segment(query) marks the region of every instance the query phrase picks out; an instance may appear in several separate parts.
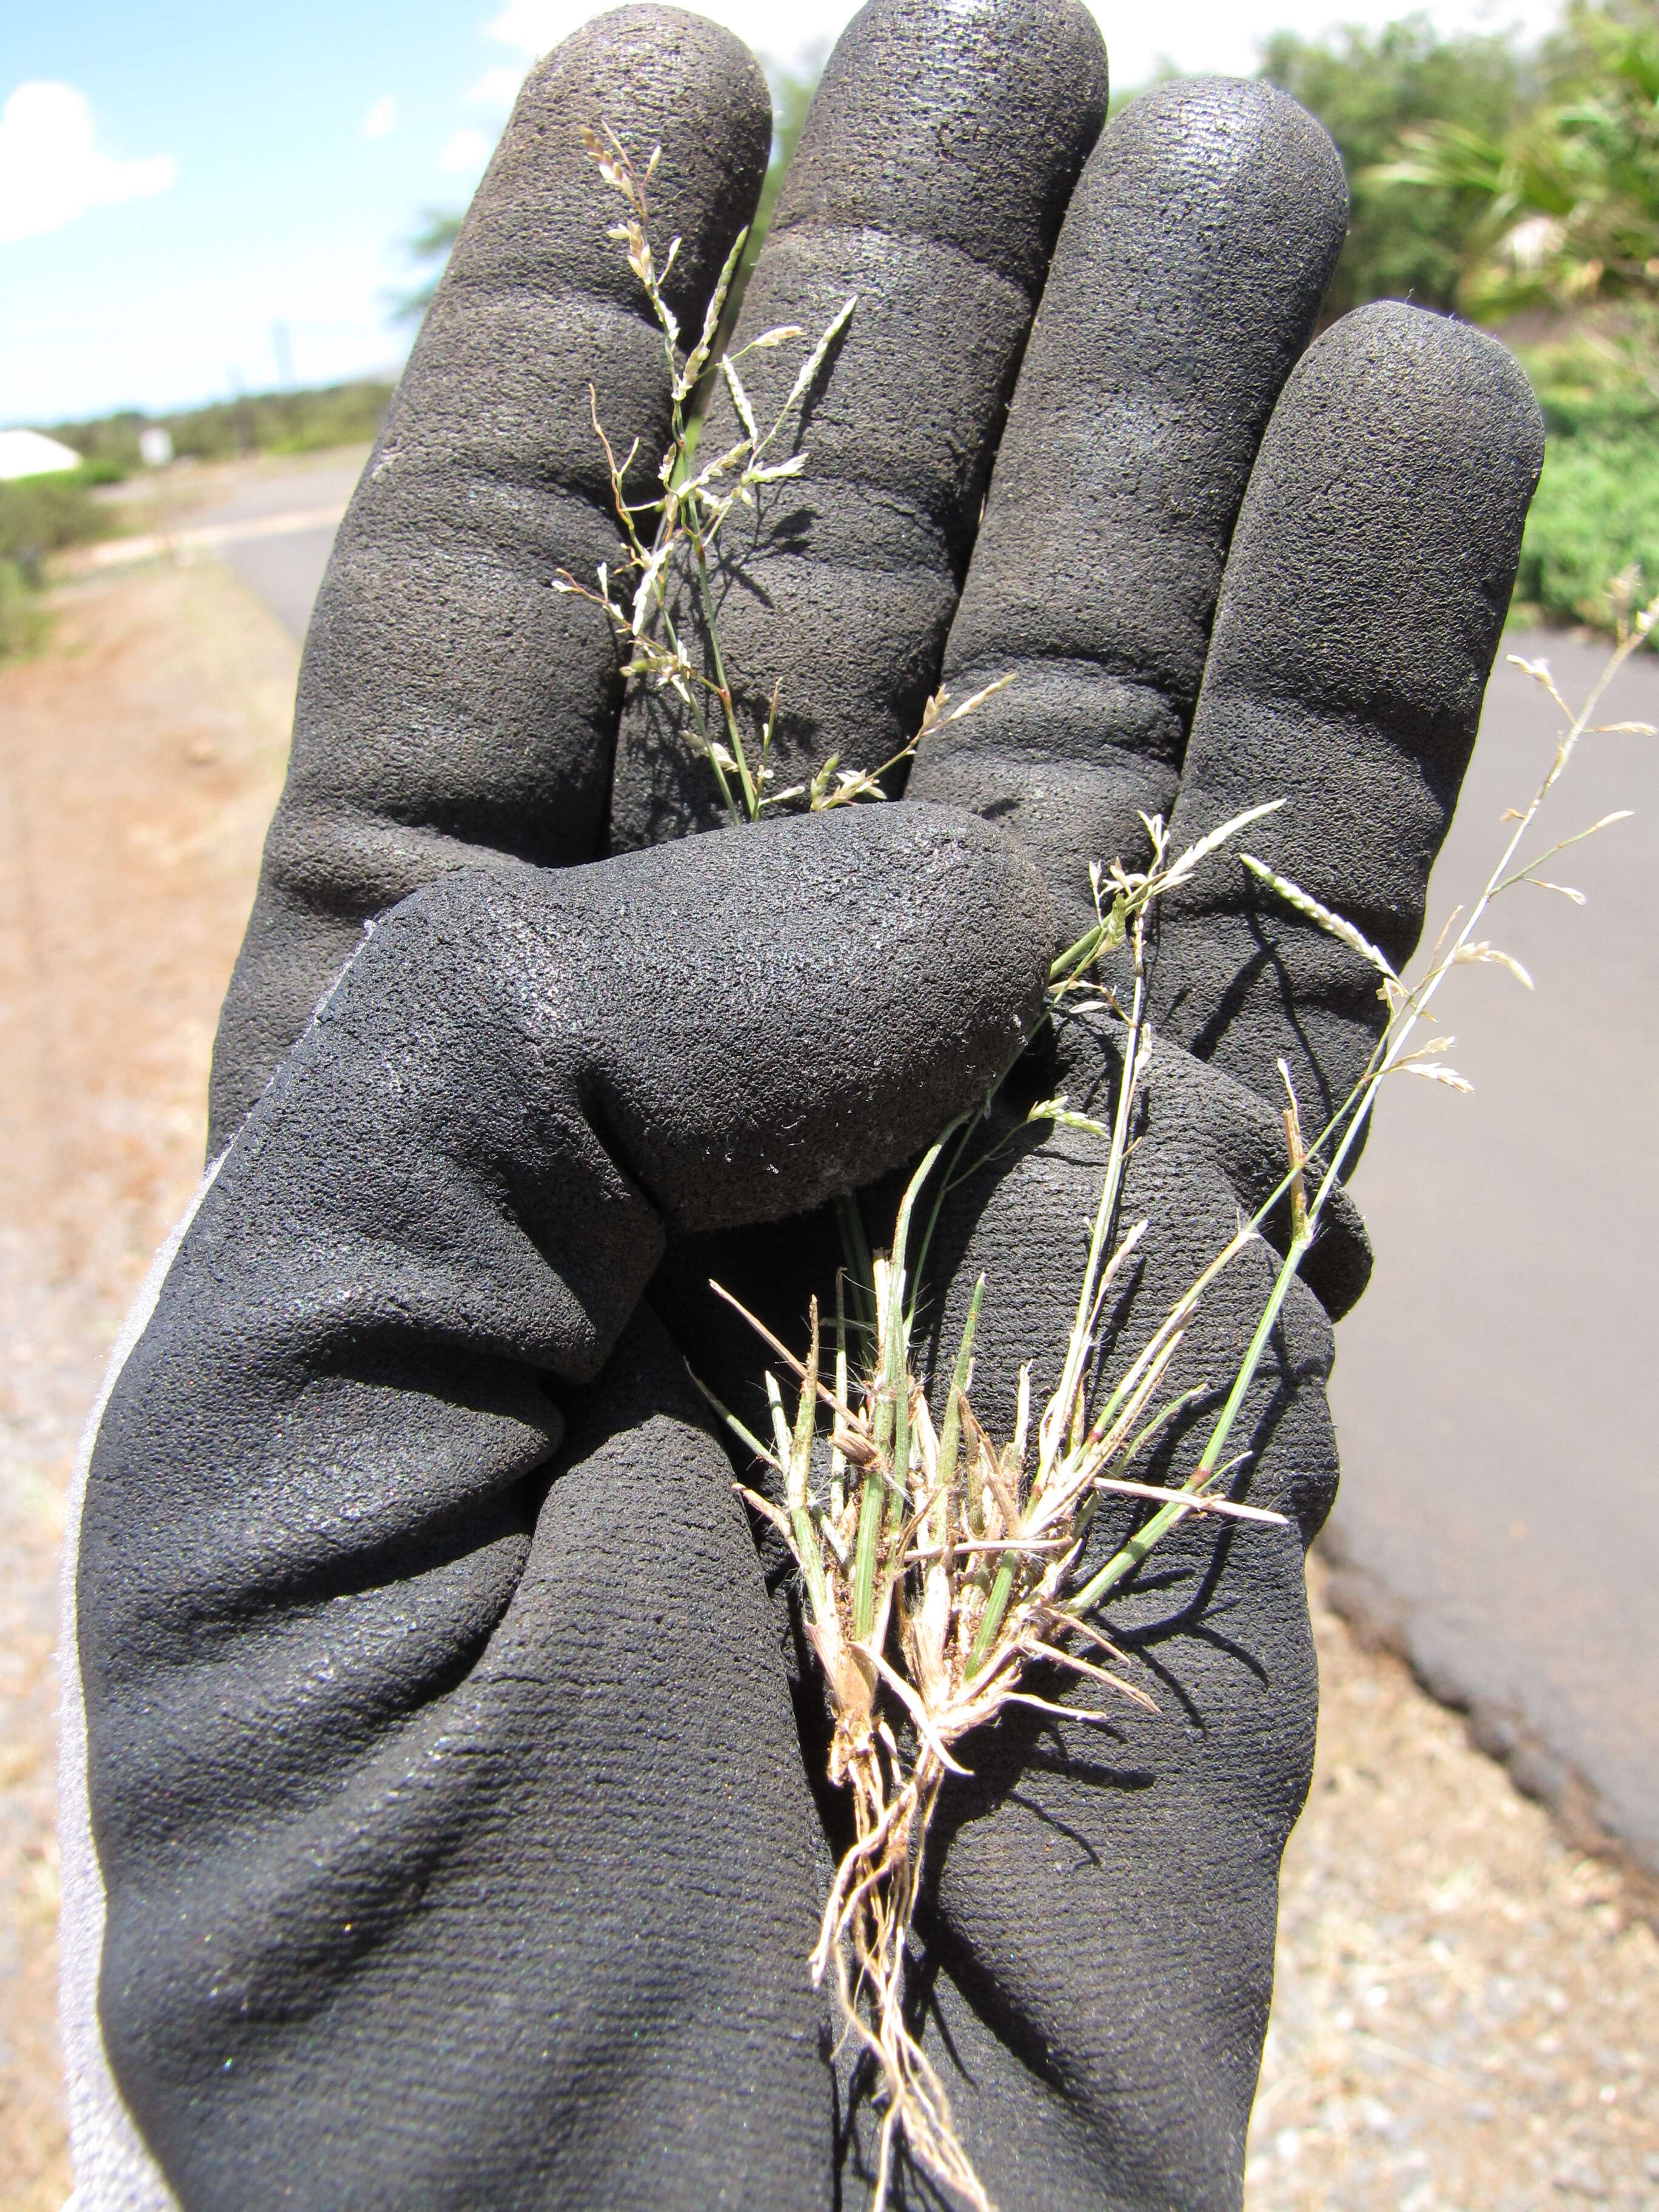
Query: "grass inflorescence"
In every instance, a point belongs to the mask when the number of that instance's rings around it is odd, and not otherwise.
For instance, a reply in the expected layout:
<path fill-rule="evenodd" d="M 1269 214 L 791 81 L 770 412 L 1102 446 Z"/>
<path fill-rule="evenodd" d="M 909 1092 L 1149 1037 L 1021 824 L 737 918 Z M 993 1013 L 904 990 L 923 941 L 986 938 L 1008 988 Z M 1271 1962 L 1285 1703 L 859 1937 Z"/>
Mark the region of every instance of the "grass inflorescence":
<path fill-rule="evenodd" d="M 758 822 L 767 811 L 793 805 L 818 811 L 886 797 L 883 781 L 901 768 L 930 730 L 962 719 L 1012 679 L 1004 676 L 958 703 L 942 690 L 927 702 L 920 729 L 890 758 L 872 769 L 846 769 L 831 755 L 807 781 L 781 787 L 772 757 L 780 687 L 767 691 L 728 666 L 718 630 L 714 576 L 719 538 L 734 507 L 753 507 L 766 489 L 802 476 L 809 457 L 803 448 L 779 455 L 780 444 L 817 385 L 836 343 L 856 310 L 857 295 L 848 295 L 810 345 L 802 325 L 769 327 L 738 349 L 717 349 L 728 300 L 749 234 L 746 227 L 734 239 L 690 349 L 664 289 L 682 242 L 673 238 L 659 262 L 649 235 L 650 185 L 662 158 L 659 146 L 639 168 L 615 131 L 588 128 L 582 132 L 584 149 L 628 211 L 609 231 L 644 293 L 661 336 L 671 387 L 671 437 L 655 467 L 655 489 L 635 498 L 629 487 L 641 449 L 636 438 L 620 459 L 599 415 L 597 395 L 589 386 L 590 418 L 605 455 L 614 509 L 623 534 L 619 560 L 601 565 L 591 586 L 560 569 L 553 588 L 586 599 L 604 611 L 626 653 L 623 678 L 673 694 L 685 712 L 688 740 L 707 761 L 730 822 Z M 740 365 L 750 356 L 797 344 L 805 349 L 785 399 L 763 428 L 757 419 Z M 724 380 L 741 429 L 738 438 L 698 464 L 707 384 L 716 373 Z M 702 637 L 687 637 L 676 615 L 676 585 L 690 580 Z M 742 694 L 757 688 L 768 702 L 758 729 L 745 732 Z"/>
<path fill-rule="evenodd" d="M 988 1285 L 976 1282 L 947 1388 L 932 1403 L 911 1360 L 920 1269 L 909 1261 L 914 1229 L 953 1133 L 927 1152 L 905 1189 L 890 1244 L 858 1279 L 842 1274 L 828 1346 L 815 1301 L 804 1358 L 748 1316 L 777 1358 L 794 1398 L 793 1417 L 777 1370 L 766 1376 L 774 1433 L 769 1444 L 718 1410 L 774 1478 L 772 1495 L 741 1485 L 749 1504 L 777 1529 L 799 1568 L 805 1624 L 835 1717 L 829 1775 L 852 1793 L 855 1834 L 833 1881 L 810 1966 L 816 1982 L 832 1975 L 844 2024 L 878 2067 L 883 2115 L 873 2205 L 886 2205 L 900 2145 L 960 2202 L 988 2212 L 990 2203 L 957 2130 L 944 2084 L 921 2045 L 906 1999 L 907 1969 L 928 1835 L 945 1775 L 964 1773 L 963 1741 L 1011 1705 L 1103 1723 L 1114 1698 L 1152 1701 L 1122 1674 L 1106 1607 L 1156 1547 L 1191 1516 L 1282 1526 L 1282 1516 L 1218 1493 L 1249 1455 L 1229 1455 L 1233 1430 L 1289 1295 L 1387 1079 L 1404 1073 L 1468 1089 L 1441 1056 L 1454 1039 L 1421 1034 L 1444 983 L 1458 967 L 1498 964 L 1532 988 L 1521 964 L 1480 933 L 1494 901 L 1523 884 L 1583 898 L 1540 872 L 1553 855 L 1622 817 L 1615 813 L 1523 861 L 1522 842 L 1584 734 L 1611 676 L 1659 620 L 1659 600 L 1622 627 L 1609 666 L 1579 713 L 1568 711 L 1546 665 L 1522 663 L 1561 706 L 1568 725 L 1555 757 L 1475 901 L 1449 921 L 1419 978 L 1409 983 L 1353 925 L 1250 854 L 1238 856 L 1260 882 L 1376 969 L 1387 1022 L 1363 1074 L 1321 1132 L 1307 1139 L 1285 1062 L 1285 1168 L 1274 1190 L 1174 1301 L 1109 1384 L 1099 1382 L 1100 1330 L 1105 1297 L 1152 1224 L 1119 1221 L 1132 1109 L 1154 1054 L 1145 1010 L 1146 928 L 1152 904 L 1279 804 L 1254 808 L 1171 858 L 1161 819 L 1145 819 L 1153 859 L 1144 872 L 1094 871 L 1097 924 L 1054 963 L 1050 995 L 1117 1025 L 1121 1069 L 1109 1127 L 1069 1113 L 1062 1098 L 1043 1102 L 1032 1116 L 1094 1128 L 1109 1146 L 1075 1313 L 1056 1383 L 1034 1422 L 1033 1362 L 1021 1367 L 1013 1435 L 989 1437 L 972 1410 L 974 1346 Z M 1135 1464 L 1194 1402 L 1166 1385 L 1186 1330 L 1211 1288 L 1288 1199 L 1291 1231 L 1273 1280 L 1195 1463 L 1173 1486 L 1136 1480 Z M 1147 1509 L 1134 1532 L 1103 1560 L 1089 1547 L 1097 1506 L 1108 1495 L 1137 1500 Z M 1057 1669 L 1101 1701 L 1060 1706 L 1031 1686 Z M 1121 992 L 1100 982 L 1098 962 L 1127 946 L 1132 982 Z M 876 1348 L 854 1377 L 848 1334 Z"/>

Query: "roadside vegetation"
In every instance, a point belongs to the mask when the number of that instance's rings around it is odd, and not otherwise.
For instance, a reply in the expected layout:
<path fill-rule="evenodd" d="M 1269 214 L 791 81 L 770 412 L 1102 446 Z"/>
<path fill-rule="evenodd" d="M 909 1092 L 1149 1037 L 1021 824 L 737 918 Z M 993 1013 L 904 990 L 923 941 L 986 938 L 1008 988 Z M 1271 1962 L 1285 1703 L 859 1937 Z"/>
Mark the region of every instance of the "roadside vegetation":
<path fill-rule="evenodd" d="M 1659 579 L 1659 0 L 1570 0 L 1558 32 L 1533 49 L 1511 34 L 1439 36 L 1425 13 L 1374 30 L 1340 29 L 1315 40 L 1283 32 L 1267 42 L 1261 72 L 1318 115 L 1341 149 L 1353 197 L 1351 233 L 1325 307 L 1328 320 L 1372 299 L 1407 297 L 1495 328 L 1519 356 L 1540 399 L 1550 434 L 1544 477 L 1527 526 L 1514 612 L 1517 620 L 1612 628 L 1607 580 L 1638 569 L 1650 586 Z M 139 432 L 158 422 L 180 458 L 216 461 L 255 453 L 298 453 L 372 439 L 391 395 L 390 384 L 369 379 L 314 390 L 260 393 L 154 418 L 130 410 L 85 423 L 40 425 L 86 457 L 82 472 L 0 487 L 0 656 L 39 634 L 32 601 L 45 560 L 110 525 L 93 487 L 137 471 Z M 776 126 L 771 165 L 726 307 L 733 317 L 811 102 L 817 67 L 772 74 Z M 419 323 L 461 226 L 460 210 L 428 207 L 404 250 L 417 278 L 392 304 L 400 320 Z"/>
<path fill-rule="evenodd" d="M 84 458 L 80 469 L 0 483 L 0 659 L 33 649 L 44 635 L 46 619 L 38 599 L 52 556 L 118 532 L 123 527 L 120 507 L 94 496 L 100 489 L 143 473 L 139 436 L 156 426 L 167 431 L 176 459 L 188 462 L 217 462 L 261 453 L 299 453 L 370 441 L 376 433 L 394 386 L 385 380 L 360 380 L 319 388 L 246 395 L 202 407 L 154 416 L 130 409 L 88 422 L 38 426 Z"/>
<path fill-rule="evenodd" d="M 1509 36 L 1439 38 L 1422 15 L 1370 33 L 1346 30 L 1313 42 L 1283 33 L 1268 43 L 1262 73 L 1319 115 L 1341 148 L 1354 199 L 1351 234 L 1327 303 L 1332 317 L 1374 297 L 1407 296 L 1494 328 L 1516 351 L 1541 402 L 1550 436 L 1543 478 L 1527 526 L 1515 607 L 1517 619 L 1613 628 L 1607 580 L 1638 567 L 1650 584 L 1659 580 L 1659 8 L 1653 0 L 1571 0 L 1558 32 L 1530 52 Z"/>
<path fill-rule="evenodd" d="M 108 481 L 138 472 L 142 464 L 138 441 L 143 429 L 159 426 L 168 433 L 175 456 L 186 460 L 219 461 L 259 453 L 298 453 L 371 441 L 376 433 L 394 386 L 386 379 L 362 379 L 320 387 L 242 395 L 197 408 L 154 416 L 130 409 L 91 422 L 40 426 L 85 457 L 90 469 Z"/>
<path fill-rule="evenodd" d="M 43 635 L 44 618 L 35 599 L 43 581 L 46 561 L 53 554 L 105 533 L 107 518 L 90 495 L 94 484 L 109 479 L 106 472 L 91 468 L 0 483 L 0 659 L 32 649 Z"/>
<path fill-rule="evenodd" d="M 1320 118 L 1339 146 L 1351 186 L 1350 233 L 1322 311 L 1328 322 L 1373 299 L 1405 297 L 1443 313 L 1455 309 L 1465 253 L 1482 210 L 1477 194 L 1457 184 L 1407 185 L 1383 173 L 1383 165 L 1398 155 L 1405 132 L 1445 126 L 1495 136 L 1507 131 L 1526 96 L 1528 67 L 1511 40 L 1501 36 L 1440 38 L 1425 15 L 1416 15 L 1374 32 L 1348 27 L 1313 41 L 1285 32 L 1273 37 L 1264 49 L 1261 74 Z"/>

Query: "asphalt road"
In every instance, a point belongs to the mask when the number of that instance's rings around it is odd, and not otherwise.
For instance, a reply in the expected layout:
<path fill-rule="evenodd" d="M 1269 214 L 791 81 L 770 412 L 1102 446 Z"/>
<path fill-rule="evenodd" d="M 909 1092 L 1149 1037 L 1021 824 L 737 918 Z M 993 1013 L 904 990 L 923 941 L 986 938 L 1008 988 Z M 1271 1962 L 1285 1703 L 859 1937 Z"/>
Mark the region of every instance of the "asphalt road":
<path fill-rule="evenodd" d="M 285 518 L 330 507 L 343 509 L 361 471 L 356 460 L 346 465 L 337 462 L 249 483 L 227 499 L 190 516 L 191 526 L 200 530 L 267 521 L 273 526 L 269 534 L 243 536 L 224 547 L 221 556 L 232 571 L 264 602 L 297 640 L 303 637 L 333 541 L 335 524 L 295 531 L 283 526 Z"/>
<path fill-rule="evenodd" d="M 1659 1188 L 1653 1133 L 1659 1113 L 1659 945 L 1653 906 L 1659 871 L 1659 741 L 1630 734 L 1587 738 L 1549 803 L 1540 846 L 1625 806 L 1636 816 L 1558 858 L 1545 872 L 1589 894 L 1587 908 L 1524 887 L 1500 901 L 1485 934 L 1525 964 L 1537 988 L 1528 994 L 1498 967 L 1469 968 L 1447 985 L 1443 1022 L 1458 1040 L 1446 1057 L 1476 1086 L 1473 1097 L 1399 1079 L 1352 1182 L 1377 1249 L 1373 1286 L 1340 1330 L 1333 1395 L 1345 1475 L 1328 1548 L 1350 1567 L 1338 1601 L 1392 1629 L 1424 1680 L 1447 1701 L 1472 1707 L 1477 1734 L 1524 1785 L 1569 1813 L 1585 1811 L 1659 1873 L 1659 1490 L 1644 1420 L 1658 1320 Z M 1430 931 L 1479 889 L 1501 848 L 1504 807 L 1525 803 L 1547 763 L 1561 718 L 1535 684 L 1500 661 L 1453 828 L 1431 882 Z M 1603 647 L 1537 636 L 1508 641 L 1509 650 L 1547 657 L 1575 708 L 1606 658 Z M 1659 659 L 1645 653 L 1617 680 L 1598 719 L 1659 723 Z"/>
<path fill-rule="evenodd" d="M 1659 971 L 1652 900 L 1659 873 L 1659 742 L 1626 734 L 1588 738 L 1553 799 L 1546 843 L 1623 805 L 1637 816 L 1563 858 L 1553 872 L 1589 894 L 1585 909 L 1539 890 L 1513 891 L 1494 914 L 1490 934 L 1535 977 L 1529 994 L 1498 967 L 1470 968 L 1447 990 L 1444 1023 L 1459 1038 L 1450 1060 L 1477 1086 L 1472 1097 L 1401 1078 L 1387 1099 L 1353 1184 L 1377 1248 L 1374 1285 L 1340 1332 L 1334 1399 L 1346 1473 L 1327 1542 L 1338 1602 L 1389 1633 L 1437 1696 L 1471 1712 L 1478 1736 L 1527 1789 L 1612 1834 L 1659 1874 L 1659 1491 L 1642 1419 L 1658 1316 L 1659 1190 L 1651 1148 L 1659 1103 Z M 1501 847 L 1500 813 L 1530 795 L 1553 748 L 1560 716 L 1538 685 L 1499 659 L 1471 770 L 1431 890 L 1431 931 L 1480 887 Z M 237 541 L 223 557 L 298 638 L 302 635 L 332 539 L 325 528 Z M 203 523 L 305 509 L 349 493 L 350 474 L 335 469 L 252 486 Z M 1507 651 L 1547 657 L 1574 706 L 1606 658 L 1601 647 L 1534 635 L 1509 639 Z M 1646 654 L 1621 675 L 1601 719 L 1659 720 L 1659 659 Z"/>

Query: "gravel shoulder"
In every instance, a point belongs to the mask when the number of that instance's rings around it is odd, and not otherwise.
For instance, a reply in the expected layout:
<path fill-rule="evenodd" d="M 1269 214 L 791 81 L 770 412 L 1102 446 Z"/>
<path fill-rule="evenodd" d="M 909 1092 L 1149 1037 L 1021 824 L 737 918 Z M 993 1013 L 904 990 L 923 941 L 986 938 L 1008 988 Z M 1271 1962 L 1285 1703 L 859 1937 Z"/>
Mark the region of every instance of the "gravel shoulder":
<path fill-rule="evenodd" d="M 1364 1645 L 1325 1600 L 1329 1574 L 1316 1556 L 1312 1587 L 1322 1680 L 1319 1747 L 1310 1800 L 1285 1859 L 1275 1998 L 1247 2168 L 1246 2212 L 1567 2212 L 1577 2204 L 1659 2208 L 1659 1940 L 1653 1930 L 1653 1888 L 1624 1868 L 1574 1849 L 1548 1810 L 1521 1796 L 1502 1766 L 1474 1747 L 1463 1721 L 1428 1698 L 1398 1657 Z"/>
<path fill-rule="evenodd" d="M 79 586 L 58 595 L 49 644 L 37 659 L 0 665 L 0 1146 L 8 1186 L 0 1235 L 0 2207 L 37 2212 L 61 2204 L 69 2182 L 55 2045 L 57 1872 L 52 1818 L 57 1560 L 63 1498 L 76 1436 L 122 1316 L 159 1241 L 198 1182 L 205 1139 L 205 1079 L 214 1024 L 252 896 L 264 831 L 283 774 L 297 660 L 293 641 L 222 567 L 209 564 Z"/>
<path fill-rule="evenodd" d="M 0 2208 L 48 2212 L 69 2187 L 54 2038 L 56 1869 L 52 1826 L 55 1558 L 73 1440 L 127 1299 L 198 1176 L 211 1030 L 251 898 L 263 832 L 280 782 L 298 655 L 293 639 L 225 568 L 208 562 L 81 585 L 59 595 L 52 638 L 40 658 L 0 667 L 0 1130 L 9 1188 L 0 1243 Z M 1659 1949 L 1635 1878 L 1579 1852 L 1389 1653 L 1367 1649 L 1323 1601 L 1316 1572 L 1316 1610 L 1325 1689 L 1314 1796 L 1286 1859 L 1278 1995 L 1249 2156 L 1249 2212 L 1317 2206 L 1412 2212 L 1597 2203 L 1659 2209 Z"/>

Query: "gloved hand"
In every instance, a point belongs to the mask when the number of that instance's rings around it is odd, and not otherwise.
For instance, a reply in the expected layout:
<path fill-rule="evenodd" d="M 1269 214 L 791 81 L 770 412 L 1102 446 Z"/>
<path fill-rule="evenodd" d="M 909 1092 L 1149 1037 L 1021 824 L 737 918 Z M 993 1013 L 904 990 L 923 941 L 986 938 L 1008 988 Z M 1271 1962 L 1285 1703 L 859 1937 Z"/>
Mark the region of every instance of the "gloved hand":
<path fill-rule="evenodd" d="M 762 684 L 784 678 L 783 765 L 886 759 L 944 672 L 956 695 L 1012 667 L 1017 683 L 921 752 L 904 806 L 597 860 L 617 845 L 702 825 L 707 793 L 660 727 L 630 711 L 609 777 L 621 686 L 603 619 L 547 584 L 607 557 L 614 539 L 585 400 L 650 451 L 667 422 L 657 342 L 605 241 L 581 125 L 664 146 L 662 230 L 684 238 L 676 307 L 689 321 L 759 184 L 764 89 L 735 43 L 692 18 L 636 9 L 579 33 L 526 87 L 345 525 L 306 650 L 291 773 L 215 1056 L 215 1145 L 234 1138 L 109 1398 L 88 1476 L 77 1583 L 94 1861 L 77 1846 L 73 1697 L 66 1749 L 70 2053 L 84 2203 L 166 2202 L 149 2157 L 185 2204 L 828 2204 L 859 2164 L 802 1971 L 829 1859 L 788 1698 L 789 1650 L 678 1353 L 741 1396 L 757 1364 L 705 1293 L 712 1270 L 794 1334 L 823 1255 L 822 1220 L 748 1230 L 896 1166 L 1007 1065 L 1097 857 L 1137 858 L 1135 808 L 1173 810 L 1178 837 L 1261 797 L 1290 797 L 1256 847 L 1403 957 L 1471 741 L 1540 450 L 1535 411 L 1507 356 L 1473 334 L 1397 308 L 1351 317 L 1296 364 L 1341 237 L 1346 202 L 1329 143 L 1289 103 L 1255 85 L 1170 86 L 1100 131 L 1104 56 L 1082 9 L 1044 0 L 959 9 L 876 0 L 836 49 L 744 314 L 750 328 L 861 301 L 805 428 L 809 470 L 738 556 L 727 649 Z M 1276 1358 L 1242 1427 L 1252 1498 L 1289 1505 L 1299 1526 L 1223 1545 L 1195 1530 L 1158 1556 L 1121 1614 L 1164 1711 L 1120 1731 L 1000 1727 L 950 1806 L 927 1969 L 963 2135 L 995 2197 L 1043 2207 L 1235 2203 L 1269 1985 L 1277 1858 L 1305 1788 L 1315 1702 L 1300 1557 L 1334 1488 L 1326 1310 L 1311 1288 L 1287 1305 Z M 1160 1039 L 1127 1203 L 1157 1222 L 1117 1337 L 1123 1346 L 1278 1174 L 1273 1058 L 1288 1054 L 1309 1115 L 1343 1090 L 1376 1012 L 1337 947 L 1255 901 L 1227 866 L 1168 917 L 1155 975 Z M 1018 1131 L 1022 1101 L 1063 1087 L 1085 1111 L 1110 1042 L 1069 1027 L 1015 1073 L 998 1108 L 1016 1148 L 961 1187 L 940 1225 L 937 1339 L 948 1345 L 974 1273 L 991 1275 L 975 1401 L 1006 1425 L 1014 1365 L 1061 1346 L 1100 1161 L 1086 1137 Z M 1188 1346 L 1192 1381 L 1222 1373 L 1267 1279 L 1258 1251 Z M 1308 1270 L 1333 1309 L 1363 1279 L 1362 1237 L 1346 1218 Z M 306 1023 L 370 918 L 396 900 L 320 1013 Z"/>

